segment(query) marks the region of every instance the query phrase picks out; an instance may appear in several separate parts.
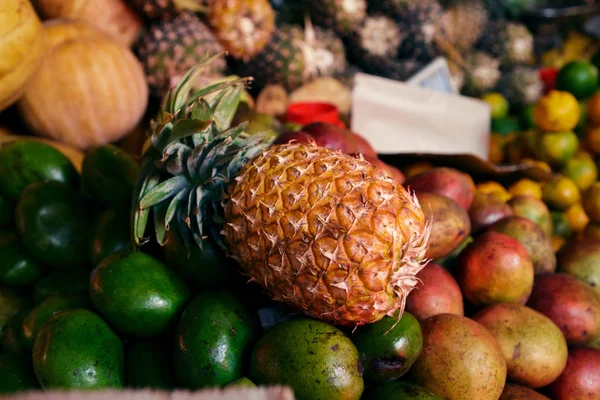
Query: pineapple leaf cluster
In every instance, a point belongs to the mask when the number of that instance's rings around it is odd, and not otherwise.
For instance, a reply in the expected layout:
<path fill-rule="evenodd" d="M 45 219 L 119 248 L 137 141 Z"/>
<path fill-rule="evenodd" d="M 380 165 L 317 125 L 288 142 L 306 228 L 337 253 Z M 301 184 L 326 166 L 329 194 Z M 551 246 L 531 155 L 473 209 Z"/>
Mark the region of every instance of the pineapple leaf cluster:
<path fill-rule="evenodd" d="M 134 210 L 133 221 L 135 243 L 139 245 L 145 242 L 144 236 L 151 214 L 153 218 L 156 239 L 160 245 L 166 244 L 168 230 L 174 230 L 187 248 L 194 243 L 201 249 L 208 233 L 221 247 L 225 248 L 220 234 L 221 226 L 224 221 L 221 203 L 224 196 L 226 186 L 244 165 L 271 144 L 273 136 L 266 132 L 249 135 L 244 132 L 247 122 L 231 127 L 243 90 L 251 79 L 243 78 L 213 84 L 192 93 L 193 82 L 220 55 L 203 60 L 187 72 L 176 87 L 169 91 L 158 117 L 152 124 L 151 147 L 145 152 L 143 169 L 136 193 L 138 207 Z"/>

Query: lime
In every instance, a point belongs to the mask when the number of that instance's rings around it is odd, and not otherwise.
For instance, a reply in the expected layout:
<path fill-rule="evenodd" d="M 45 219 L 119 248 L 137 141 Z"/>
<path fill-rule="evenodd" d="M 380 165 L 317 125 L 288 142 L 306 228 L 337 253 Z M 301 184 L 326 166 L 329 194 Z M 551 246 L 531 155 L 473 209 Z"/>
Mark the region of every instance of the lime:
<path fill-rule="evenodd" d="M 556 79 L 556 88 L 559 90 L 567 91 L 571 93 L 579 99 L 585 98 L 596 92 L 598 81 L 598 68 L 593 64 L 589 62 L 578 60 L 567 63 L 559 72 Z"/>
<path fill-rule="evenodd" d="M 535 128 L 536 125 L 534 119 L 533 115 L 535 107 L 535 103 L 533 103 L 528 105 L 524 108 L 523 109 L 521 113 L 521 121 L 525 129 L 530 129 Z"/>
<path fill-rule="evenodd" d="M 502 117 L 497 119 L 493 119 L 491 123 L 491 131 L 497 134 L 504 136 L 514 132 L 520 131 L 522 128 L 520 121 L 517 117 L 513 116 Z"/>
<path fill-rule="evenodd" d="M 496 92 L 493 92 L 482 95 L 482 100 L 490 105 L 491 109 L 491 115 L 492 119 L 504 118 L 507 114 L 509 109 L 509 104 L 506 98 L 501 94 Z"/>
<path fill-rule="evenodd" d="M 569 222 L 564 212 L 552 211 L 551 213 L 554 232 L 554 236 L 558 236 L 567 239 L 572 235 L 572 229 Z"/>

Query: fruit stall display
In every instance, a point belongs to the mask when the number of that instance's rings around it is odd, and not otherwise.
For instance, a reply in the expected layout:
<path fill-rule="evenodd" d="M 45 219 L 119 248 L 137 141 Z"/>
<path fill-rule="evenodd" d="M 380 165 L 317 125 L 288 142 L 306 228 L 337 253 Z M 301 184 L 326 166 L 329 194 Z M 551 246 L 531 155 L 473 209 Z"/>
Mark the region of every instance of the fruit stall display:
<path fill-rule="evenodd" d="M 599 400 L 600 396 L 600 102 L 597 41 L 570 30 L 563 43 L 534 62 L 533 35 L 516 19 L 528 2 L 406 0 L 278 2 L 235 0 L 7 0 L 0 2 L 0 200 L 0 394 L 15 395 L 29 391 L 128 389 L 183 390 L 289 387 L 295 399 Z M 446 55 L 463 93 L 489 103 L 492 111 L 490 161 L 497 164 L 532 162 L 548 173 L 545 181 L 519 175 L 491 176 L 430 160 L 393 164 L 382 160 L 366 139 L 346 126 L 349 87 L 356 70 L 401 80 L 441 53 Z M 284 118 L 291 102 L 330 95 L 341 115 L 328 122 Z M 458 30 L 456 20 L 472 24 Z"/>

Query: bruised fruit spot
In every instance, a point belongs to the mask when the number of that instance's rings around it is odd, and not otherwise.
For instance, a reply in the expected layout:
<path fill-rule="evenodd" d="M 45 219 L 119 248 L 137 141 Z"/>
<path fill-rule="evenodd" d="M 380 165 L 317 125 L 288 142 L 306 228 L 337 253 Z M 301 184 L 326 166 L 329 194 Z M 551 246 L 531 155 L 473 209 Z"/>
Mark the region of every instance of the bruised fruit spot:
<path fill-rule="evenodd" d="M 332 349 L 330 350 L 334 351 L 338 351 L 339 350 L 339 346 L 340 345 L 336 344 L 330 348 Z"/>
<path fill-rule="evenodd" d="M 373 360 L 372 364 L 374 370 L 378 372 L 389 371 L 397 370 L 403 368 L 406 360 L 397 357 L 387 358 L 378 358 Z"/>
<path fill-rule="evenodd" d="M 518 358 L 520 356 L 521 352 L 521 343 L 519 342 L 515 347 L 513 352 L 512 359 L 514 360 Z"/>

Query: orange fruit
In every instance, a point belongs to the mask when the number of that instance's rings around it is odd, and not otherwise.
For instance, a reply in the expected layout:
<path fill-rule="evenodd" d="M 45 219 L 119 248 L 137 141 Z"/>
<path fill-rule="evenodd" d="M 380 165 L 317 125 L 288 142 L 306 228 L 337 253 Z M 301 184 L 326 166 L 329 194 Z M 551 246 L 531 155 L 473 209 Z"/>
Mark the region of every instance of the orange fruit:
<path fill-rule="evenodd" d="M 542 191 L 542 198 L 549 208 L 562 211 L 567 209 L 580 201 L 581 195 L 577 186 L 573 180 L 565 176 L 557 175 L 544 184 Z"/>
<path fill-rule="evenodd" d="M 512 185 L 508 188 L 508 192 L 512 197 L 525 196 L 533 197 L 539 200 L 543 199 L 542 198 L 542 187 L 539 183 L 527 178 L 523 178 Z"/>
<path fill-rule="evenodd" d="M 580 109 L 578 101 L 572 94 L 565 91 L 552 90 L 546 95 L 539 99 L 534 109 L 533 116 L 537 127 L 544 131 L 569 131 L 574 129 L 579 122 L 580 114 Z"/>
<path fill-rule="evenodd" d="M 406 178 L 413 176 L 425 171 L 433 169 L 434 167 L 431 163 L 424 161 L 419 161 L 410 165 L 403 171 Z"/>
<path fill-rule="evenodd" d="M 579 233 L 583 231 L 586 227 L 589 222 L 589 219 L 582 206 L 580 203 L 577 203 L 568 208 L 564 213 L 567 220 L 573 232 Z"/>
<path fill-rule="evenodd" d="M 489 154 L 488 158 L 490 162 L 495 164 L 499 164 L 503 162 L 505 158 L 505 139 L 500 135 L 493 132 L 490 136 L 490 143 Z"/>
<path fill-rule="evenodd" d="M 511 197 L 510 193 L 499 183 L 494 181 L 486 181 L 480 183 L 476 185 L 476 192 L 478 193 L 491 195 L 497 198 L 503 202 L 507 202 Z"/>
<path fill-rule="evenodd" d="M 585 212 L 591 221 L 600 223 L 600 182 L 595 182 L 583 195 L 582 205 Z"/>
<path fill-rule="evenodd" d="M 589 148 L 592 151 L 596 154 L 600 154 L 600 125 L 596 126 L 591 126 L 587 128 L 586 133 L 586 141 Z"/>
<path fill-rule="evenodd" d="M 566 239 L 563 238 L 563 237 L 555 235 L 554 234 L 551 238 L 552 245 L 554 252 L 556 252 L 566 243 Z"/>
<path fill-rule="evenodd" d="M 562 171 L 562 174 L 572 179 L 581 191 L 587 190 L 598 178 L 598 173 L 597 166 L 591 155 L 585 152 L 580 152 L 568 161 Z"/>

